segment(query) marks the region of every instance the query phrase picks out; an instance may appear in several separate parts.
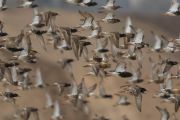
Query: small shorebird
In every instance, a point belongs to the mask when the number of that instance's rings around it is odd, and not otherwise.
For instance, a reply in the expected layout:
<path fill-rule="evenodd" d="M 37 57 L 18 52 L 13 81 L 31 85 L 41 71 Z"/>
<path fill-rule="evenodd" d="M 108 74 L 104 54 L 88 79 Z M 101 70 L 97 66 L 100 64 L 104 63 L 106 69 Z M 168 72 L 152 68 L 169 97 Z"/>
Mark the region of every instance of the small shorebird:
<path fill-rule="evenodd" d="M 117 64 L 114 70 L 109 72 L 111 73 L 110 74 L 114 75 L 118 75 L 122 77 L 130 77 L 133 75 L 127 71 L 127 63 L 125 62 L 121 62 L 123 63 L 117 63 Z"/>
<path fill-rule="evenodd" d="M 160 52 L 162 51 L 163 44 L 163 40 L 156 34 L 152 31 L 151 32 L 155 39 L 155 42 L 152 49 L 151 50 L 151 51 Z"/>
<path fill-rule="evenodd" d="M 25 90 L 23 89 L 28 89 L 31 87 L 28 85 L 31 85 L 29 74 L 29 72 L 33 69 L 27 68 L 19 68 L 17 71 L 17 72 L 20 77 L 18 84 L 20 87 L 20 89 Z"/>
<path fill-rule="evenodd" d="M 169 39 L 162 35 L 161 37 L 166 41 L 169 42 L 167 44 L 163 49 L 163 51 L 168 52 L 172 52 L 173 53 L 178 51 L 177 49 L 176 51 L 176 47 L 175 40 L 177 40 L 173 38 Z"/>
<path fill-rule="evenodd" d="M 60 15 L 58 13 L 50 11 L 47 11 L 42 13 L 43 17 L 43 20 L 46 26 L 53 23 L 54 24 L 56 17 L 56 16 Z"/>
<path fill-rule="evenodd" d="M 94 38 L 98 38 L 102 37 L 101 33 L 102 35 L 102 30 L 100 26 L 92 30 L 91 35 L 88 36 L 89 39 Z"/>
<path fill-rule="evenodd" d="M 141 48 L 146 47 L 144 46 L 149 46 L 149 44 L 145 43 L 144 40 L 144 31 L 142 29 L 138 28 L 136 29 L 135 27 L 131 26 L 135 33 L 135 35 L 132 41 L 130 41 L 130 44 L 136 44 L 136 47 L 140 49 Z"/>
<path fill-rule="evenodd" d="M 5 92 L 1 92 L 0 95 L 1 96 L 3 96 L 5 101 L 12 102 L 15 104 L 15 98 L 20 96 L 16 93 L 14 92 L 12 92 L 8 89 L 7 88 Z"/>
<path fill-rule="evenodd" d="M 111 11 L 118 10 L 116 9 L 122 8 L 120 6 L 115 4 L 115 0 L 107 0 L 107 1 L 106 5 L 102 6 L 101 6 L 100 10 L 103 9 Z"/>
<path fill-rule="evenodd" d="M 83 99 L 87 97 L 89 97 L 93 95 L 95 90 L 96 90 L 97 86 L 97 84 L 96 83 L 91 86 L 92 87 L 87 88 L 87 86 L 86 86 L 84 78 L 83 77 L 79 85 L 78 86 L 78 90 L 79 94 L 78 92 L 79 96 L 79 99 Z"/>
<path fill-rule="evenodd" d="M 133 26 L 132 22 L 131 17 L 128 16 L 126 20 L 126 22 L 124 30 L 125 37 L 124 38 L 124 45 L 123 46 L 126 50 L 128 47 L 128 43 L 132 40 L 130 39 L 134 38 L 134 35 L 132 27 L 133 29 L 132 25 Z"/>
<path fill-rule="evenodd" d="M 131 85 L 133 86 L 129 85 L 126 85 L 119 87 L 123 89 L 124 90 L 118 92 L 122 93 L 123 92 L 128 92 L 129 93 L 135 97 L 136 106 L 138 111 L 141 112 L 142 100 L 142 94 L 146 92 L 147 90 L 146 89 L 136 85 Z"/>
<path fill-rule="evenodd" d="M 83 6 L 88 6 L 89 7 L 98 5 L 97 4 L 97 2 L 95 2 L 92 0 L 66 0 L 67 2 L 73 4 Z"/>
<path fill-rule="evenodd" d="M 110 51 L 106 48 L 108 44 L 108 38 L 106 37 L 102 39 L 96 39 L 96 49 L 94 49 L 94 52 L 96 53 L 100 52 L 98 53 L 104 53 Z"/>
<path fill-rule="evenodd" d="M 81 58 L 82 54 L 84 58 L 88 63 L 89 59 L 89 55 L 88 48 L 87 46 L 92 45 L 92 43 L 87 41 L 80 41 L 80 52 L 79 50 L 80 54 L 79 52 Z"/>
<path fill-rule="evenodd" d="M 36 7 L 37 8 L 33 8 L 33 20 L 31 24 L 30 25 L 30 26 L 41 27 L 44 25 L 43 22 L 43 14 L 39 12 L 38 8 Z"/>
<path fill-rule="evenodd" d="M 141 77 L 142 75 L 141 69 L 142 69 L 140 65 L 139 64 L 138 68 L 134 68 L 134 66 L 130 63 L 131 68 L 133 73 L 132 72 L 132 76 L 131 79 L 127 80 L 131 83 L 138 83 L 143 81 Z"/>
<path fill-rule="evenodd" d="M 159 63 L 158 62 L 154 62 L 150 56 L 149 59 L 148 59 L 151 65 L 151 69 L 150 67 L 151 71 L 151 72 L 149 76 L 150 78 L 150 82 L 159 83 L 163 83 L 164 82 L 164 78 L 163 78 L 158 74 L 160 74 L 159 65 L 158 67 Z"/>
<path fill-rule="evenodd" d="M 171 95 L 171 97 L 167 99 L 169 100 L 176 105 L 175 106 L 175 108 L 174 106 L 175 110 L 174 108 L 175 112 L 178 112 L 180 105 L 180 96 L 176 95 Z"/>
<path fill-rule="evenodd" d="M 7 34 L 8 33 L 3 32 L 4 25 L 2 21 L 0 21 L 0 37 L 6 36 Z"/>
<path fill-rule="evenodd" d="M 129 105 L 131 103 L 128 101 L 128 97 L 123 95 L 117 94 L 115 94 L 119 97 L 117 103 L 113 106 L 124 105 Z"/>
<path fill-rule="evenodd" d="M 79 14 L 84 18 L 80 20 L 82 21 L 80 22 L 82 22 L 79 27 L 76 28 L 88 29 L 92 29 L 93 27 L 93 23 L 94 19 L 93 15 L 87 12 L 83 12 L 79 11 Z"/>
<path fill-rule="evenodd" d="M 53 103 L 52 98 L 49 92 L 46 91 L 45 95 L 46 101 L 45 109 L 46 108 L 50 108 L 54 107 Z"/>
<path fill-rule="evenodd" d="M 172 16 L 176 16 L 180 15 L 180 5 L 178 1 L 176 0 L 171 0 L 171 5 L 169 9 L 164 15 Z"/>
<path fill-rule="evenodd" d="M 98 5 L 97 4 L 97 2 L 95 2 L 92 0 L 82 0 L 82 2 L 78 5 L 83 6 L 88 6 L 89 7 Z"/>
<path fill-rule="evenodd" d="M 115 16 L 113 12 L 109 12 L 105 17 L 105 19 L 104 17 L 101 21 L 108 23 L 112 23 L 112 24 L 120 22 L 120 19 L 115 18 Z"/>
<path fill-rule="evenodd" d="M 18 8 L 27 8 L 25 7 L 32 8 L 37 7 L 36 3 L 35 5 L 34 2 L 36 0 L 23 0 L 21 5 L 18 6 Z"/>
<path fill-rule="evenodd" d="M 40 43 L 44 50 L 47 51 L 45 39 L 44 40 L 43 33 L 44 35 L 47 31 L 36 28 L 38 27 L 32 26 L 31 25 L 30 30 L 29 32 L 35 34 L 33 35 L 37 35 L 35 36 L 40 39 Z"/>
<path fill-rule="evenodd" d="M 160 120 L 169 120 L 170 116 L 170 115 L 166 108 L 161 108 L 157 106 L 156 105 L 156 109 L 160 112 L 161 116 Z"/>
<path fill-rule="evenodd" d="M 53 120 L 56 120 L 63 119 L 63 117 L 61 113 L 61 109 L 59 103 L 59 101 L 57 99 L 54 103 L 54 109 L 53 113 L 51 117 Z"/>
<path fill-rule="evenodd" d="M 67 2 L 73 4 L 77 5 L 81 3 L 82 2 L 84 1 L 82 0 L 66 0 Z"/>
<path fill-rule="evenodd" d="M 23 109 L 24 115 L 23 116 L 24 120 L 27 120 L 31 117 L 29 116 L 33 116 L 33 119 L 36 120 L 40 120 L 38 110 L 38 108 L 32 107 L 26 107 L 24 108 Z"/>
<path fill-rule="evenodd" d="M 6 2 L 7 4 L 7 0 L 0 0 L 0 8 L 2 11 L 7 9 Z"/>
<path fill-rule="evenodd" d="M 99 82 L 99 96 L 105 99 L 112 99 L 113 96 L 111 94 L 107 94 L 104 86 L 103 85 L 103 80 L 104 82 L 103 77 L 101 77 L 101 80 Z"/>

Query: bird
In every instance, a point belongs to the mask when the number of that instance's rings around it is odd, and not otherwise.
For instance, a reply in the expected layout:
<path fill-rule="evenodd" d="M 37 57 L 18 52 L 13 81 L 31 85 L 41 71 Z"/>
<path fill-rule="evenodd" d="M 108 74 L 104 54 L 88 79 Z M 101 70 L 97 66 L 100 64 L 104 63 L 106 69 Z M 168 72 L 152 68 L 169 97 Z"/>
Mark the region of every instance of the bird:
<path fill-rule="evenodd" d="M 80 47 L 79 51 L 80 53 L 79 52 L 81 58 L 82 55 L 86 61 L 89 61 L 89 54 L 87 46 L 92 45 L 92 43 L 87 41 L 80 41 Z"/>
<path fill-rule="evenodd" d="M 53 32 L 52 35 L 52 36 L 54 43 L 53 43 L 55 51 L 56 49 L 60 50 L 60 53 L 64 53 L 62 52 L 70 50 L 72 49 L 68 42 L 67 43 L 67 38 L 65 39 L 60 36 L 57 32 Z"/>
<path fill-rule="evenodd" d="M 1 11 L 3 11 L 7 9 L 9 7 L 6 6 L 7 0 L 0 0 L 0 7 Z"/>
<path fill-rule="evenodd" d="M 162 71 L 162 74 L 165 74 L 169 72 L 172 67 L 178 64 L 178 62 L 170 60 L 170 58 L 165 58 L 167 59 L 163 60 L 162 64 L 161 62 L 162 69 L 161 73 Z"/>
<path fill-rule="evenodd" d="M 92 0 L 81 0 L 83 1 L 78 4 L 81 6 L 86 6 L 90 7 L 98 5 L 97 4 L 97 2 L 95 2 Z"/>
<path fill-rule="evenodd" d="M 138 51 L 138 50 L 135 44 L 129 44 L 128 47 L 127 53 L 122 56 L 124 58 L 128 58 L 132 60 L 136 60 L 137 56 L 136 51 Z"/>
<path fill-rule="evenodd" d="M 180 6 L 180 5 L 178 1 L 176 0 L 171 0 L 171 5 L 169 9 L 164 15 L 172 16 L 176 16 L 180 15 L 180 8 L 179 10 Z"/>
<path fill-rule="evenodd" d="M 155 63 L 150 56 L 148 60 L 149 61 L 151 65 L 151 69 L 150 67 L 151 71 L 149 78 L 150 76 L 150 82 L 159 83 L 163 83 L 164 81 L 164 80 L 160 75 L 159 76 L 160 72 L 158 65 L 159 63 L 157 62 Z"/>
<path fill-rule="evenodd" d="M 119 97 L 117 103 L 113 106 L 124 105 L 129 105 L 131 103 L 128 101 L 128 97 L 123 95 L 115 94 Z"/>
<path fill-rule="evenodd" d="M 24 115 L 23 116 L 24 120 L 27 120 L 31 117 L 29 116 L 33 116 L 34 120 L 39 120 L 40 118 L 39 117 L 38 108 L 32 107 L 25 107 L 24 109 L 23 107 Z"/>
<path fill-rule="evenodd" d="M 99 82 L 99 94 L 101 98 L 108 99 L 112 99 L 113 96 L 111 94 L 107 94 L 103 85 L 103 77 L 101 77 L 101 80 Z"/>
<path fill-rule="evenodd" d="M 166 41 L 168 42 L 167 45 L 162 49 L 166 52 L 172 52 L 173 53 L 179 51 L 177 50 L 176 49 L 175 40 L 176 39 L 172 38 L 170 40 L 163 35 L 161 37 Z"/>
<path fill-rule="evenodd" d="M 133 29 L 135 33 L 135 35 L 132 41 L 130 41 L 130 44 L 136 44 L 137 48 L 143 48 L 145 46 L 149 46 L 149 44 L 145 43 L 144 40 L 144 31 L 142 29 L 138 28 L 137 29 L 132 26 L 131 26 Z"/>
<path fill-rule="evenodd" d="M 24 0 L 21 2 L 23 3 L 19 5 L 18 8 L 33 8 L 39 6 L 35 4 L 34 5 L 34 0 Z"/>
<path fill-rule="evenodd" d="M 72 68 L 72 64 L 70 63 L 74 62 L 74 59 L 70 58 L 63 58 L 65 59 L 60 59 L 59 58 L 58 63 L 60 63 L 63 69 L 68 68 Z"/>
<path fill-rule="evenodd" d="M 45 40 L 43 36 L 43 34 L 44 34 L 48 31 L 42 30 L 37 29 L 37 27 L 33 26 L 32 27 L 31 25 L 30 30 L 29 32 L 34 33 L 32 34 L 36 35 L 36 37 L 40 39 L 40 43 L 44 50 L 47 51 Z"/>
<path fill-rule="evenodd" d="M 1 96 L 3 96 L 5 101 L 9 101 L 15 104 L 15 98 L 19 97 L 19 94 L 18 94 L 14 92 L 12 92 L 8 89 L 7 88 L 5 92 L 1 92 L 0 95 Z"/>
<path fill-rule="evenodd" d="M 102 30 L 101 27 L 99 27 L 97 28 L 92 30 L 91 34 L 87 37 L 90 39 L 95 38 L 99 38 L 103 36 L 101 35 L 102 33 L 101 34 Z"/>
<path fill-rule="evenodd" d="M 95 90 L 96 90 L 97 86 L 97 84 L 96 83 L 92 85 L 92 86 L 88 88 L 85 83 L 85 79 L 83 77 L 82 79 L 79 85 L 78 85 L 79 99 L 80 99 L 92 96 L 93 95 Z"/>
<path fill-rule="evenodd" d="M 44 25 L 43 22 L 43 14 L 39 12 L 38 8 L 33 8 L 33 20 L 31 24 L 30 25 L 30 26 L 41 27 Z"/>
<path fill-rule="evenodd" d="M 69 83 L 64 83 L 58 82 L 54 82 L 53 85 L 57 87 L 59 95 L 62 95 L 66 88 L 72 87 L 71 86 L 71 84 Z"/>
<path fill-rule="evenodd" d="M 128 73 L 127 66 L 128 63 L 124 62 L 120 63 L 117 63 L 116 67 L 115 68 L 115 69 L 110 71 L 110 74 L 115 75 L 116 75 L 120 76 L 124 78 L 129 77 L 133 76 L 132 75 L 129 71 Z"/>
<path fill-rule="evenodd" d="M 180 96 L 175 95 L 171 95 L 170 98 L 167 99 L 169 100 L 176 105 L 175 106 L 175 108 L 174 106 L 175 110 L 174 108 L 175 112 L 178 112 L 180 105 Z"/>
<path fill-rule="evenodd" d="M 44 11 L 46 12 L 42 12 L 44 24 L 47 26 L 47 25 L 51 25 L 55 26 L 55 22 L 56 18 L 59 14 L 57 12 L 49 11 Z"/>
<path fill-rule="evenodd" d="M 23 59 L 21 58 L 27 57 L 32 49 L 32 45 L 30 36 L 31 34 L 27 32 L 24 34 L 24 36 L 21 41 L 21 46 L 23 49 L 24 50 L 20 51 L 20 55 L 18 55 L 18 59 Z"/>
<path fill-rule="evenodd" d="M 156 109 L 160 112 L 161 116 L 160 120 L 168 120 L 170 117 L 170 115 L 166 108 L 161 108 L 157 106 L 156 105 Z"/>
<path fill-rule="evenodd" d="M 19 68 L 17 71 L 18 76 L 20 77 L 18 83 L 18 84 L 20 87 L 20 88 L 24 90 L 25 89 L 29 89 L 31 84 L 29 74 L 30 70 L 31 71 L 33 70 L 29 68 Z"/>
<path fill-rule="evenodd" d="M 89 72 L 85 75 L 84 76 L 92 75 L 95 76 L 99 76 L 99 73 L 100 69 L 98 65 L 96 64 L 90 64 L 82 66 L 84 67 L 87 68 L 85 67 L 90 67 L 91 71 Z"/>
<path fill-rule="evenodd" d="M 135 97 L 136 107 L 139 112 L 143 111 L 142 110 L 142 94 L 146 92 L 147 90 L 144 88 L 137 85 L 125 85 L 120 87 L 124 90 L 123 91 L 119 91 L 120 93 L 123 92 L 128 92 L 129 94 L 134 96 Z"/>
<path fill-rule="evenodd" d="M 96 113 L 95 118 L 92 119 L 94 120 L 110 120 L 110 119 L 104 116 L 98 116 Z"/>
<path fill-rule="evenodd" d="M 158 52 L 162 51 L 163 44 L 163 40 L 156 34 L 152 31 L 151 32 L 155 39 L 155 42 L 152 49 L 150 50 L 153 51 Z"/>
<path fill-rule="evenodd" d="M 102 53 L 110 51 L 106 48 L 108 44 L 108 38 L 106 37 L 101 39 L 96 39 L 96 49 L 94 49 L 94 52 L 97 53 Z"/>
<path fill-rule="evenodd" d="M 49 92 L 46 92 L 45 95 L 46 99 L 46 103 L 45 108 L 52 108 L 53 107 L 53 103 L 51 95 L 50 96 Z"/>
<path fill-rule="evenodd" d="M 139 65 L 138 68 L 135 69 L 131 63 L 130 63 L 132 67 L 131 68 L 133 72 L 132 74 L 132 78 L 128 80 L 130 83 L 138 83 L 143 81 L 141 78 L 142 74 L 141 69 L 142 69 Z"/>
<path fill-rule="evenodd" d="M 175 43 L 178 48 L 180 48 L 180 35 L 179 33 L 179 38 L 175 39 Z"/>
<path fill-rule="evenodd" d="M 130 16 L 128 16 L 126 20 L 124 31 L 125 36 L 124 39 L 124 45 L 121 47 L 124 47 L 126 50 L 128 47 L 128 43 L 130 42 L 131 38 L 134 38 L 134 34 L 132 28 L 133 28 L 132 25 L 133 27 L 132 21 Z"/>
<path fill-rule="evenodd" d="M 102 21 L 108 23 L 112 23 L 112 24 L 120 22 L 120 19 L 115 18 L 115 15 L 111 12 L 107 13 L 107 15 L 105 16 L 106 17 L 102 19 Z"/>
<path fill-rule="evenodd" d="M 82 0 L 66 0 L 67 3 L 69 3 L 73 4 L 78 5 L 84 1 Z"/>
<path fill-rule="evenodd" d="M 0 21 L 0 37 L 6 36 L 7 34 L 8 33 L 3 32 L 4 25 L 2 21 Z"/>
<path fill-rule="evenodd" d="M 4 64 L 0 59 L 0 81 L 6 80 L 5 75 L 5 68 Z"/>
<path fill-rule="evenodd" d="M 61 113 L 61 109 L 59 103 L 59 101 L 57 99 L 54 103 L 54 109 L 53 113 L 51 117 L 53 120 L 62 119 L 63 119 L 63 117 Z"/>
<path fill-rule="evenodd" d="M 76 27 L 78 28 L 87 29 L 89 30 L 93 28 L 93 25 L 94 17 L 91 13 L 79 11 L 79 14 L 84 18 L 80 20 L 82 21 L 81 22 L 80 26 Z"/>
<path fill-rule="evenodd" d="M 145 89 L 138 86 L 135 86 L 129 89 L 130 94 L 134 95 L 136 103 L 136 106 L 139 112 L 141 112 L 142 100 L 142 92 L 143 94 L 145 90 L 146 91 Z"/>
<path fill-rule="evenodd" d="M 5 67 L 7 67 L 7 69 L 6 70 L 8 71 L 6 71 L 8 75 L 9 75 L 10 79 L 9 77 L 9 83 L 11 83 L 11 84 L 16 86 L 17 84 L 18 86 L 18 78 L 17 71 L 18 67 L 16 67 L 20 64 L 14 61 L 10 61 L 7 63 L 5 63 Z"/>
<path fill-rule="evenodd" d="M 109 11 L 113 11 L 118 9 L 122 7 L 120 6 L 115 4 L 115 0 L 107 0 L 107 1 L 106 5 L 100 7 L 102 8 L 99 9 L 104 9 Z"/>

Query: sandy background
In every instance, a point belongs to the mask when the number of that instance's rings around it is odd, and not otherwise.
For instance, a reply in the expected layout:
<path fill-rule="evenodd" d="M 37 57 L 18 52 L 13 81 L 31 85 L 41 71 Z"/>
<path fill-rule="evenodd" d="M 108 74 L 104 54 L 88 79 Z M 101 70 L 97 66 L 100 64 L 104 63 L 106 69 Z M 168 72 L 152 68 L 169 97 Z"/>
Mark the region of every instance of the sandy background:
<path fill-rule="evenodd" d="M 152 98 L 153 94 L 158 90 L 159 86 L 154 84 L 147 84 L 148 79 L 150 64 L 147 64 L 148 56 L 151 55 L 155 60 L 157 55 L 158 54 L 149 54 L 147 57 L 147 51 L 148 50 L 144 49 L 143 76 L 144 82 L 139 84 L 139 85 L 147 88 L 148 92 L 143 96 L 142 111 L 141 113 L 136 110 L 135 106 L 134 97 L 128 95 L 131 104 L 125 107 L 123 106 L 113 107 L 118 98 L 114 95 L 112 99 L 97 99 L 93 97 L 89 99 L 88 105 L 91 111 L 89 115 L 84 114 L 83 112 L 74 107 L 66 101 L 62 96 L 60 100 L 61 105 L 62 114 L 65 120 L 86 120 L 91 119 L 95 114 L 102 115 L 106 116 L 112 120 L 122 120 L 122 115 L 127 115 L 130 120 L 159 120 L 160 116 L 159 112 L 155 108 L 156 105 L 167 108 L 171 115 L 174 110 L 174 105 L 169 103 L 162 103 L 161 99 L 156 99 Z M 48 51 L 46 52 L 40 47 L 40 43 L 36 37 L 32 35 L 33 48 L 39 52 L 38 56 L 39 60 L 38 65 L 32 65 L 26 64 L 24 65 L 33 68 L 40 67 L 42 70 L 43 77 L 46 83 L 50 83 L 54 81 L 70 81 L 68 76 L 60 67 L 57 63 L 57 59 L 65 57 L 74 57 L 73 52 L 69 52 L 64 55 L 59 55 L 59 52 L 54 50 L 53 49 L 52 45 L 48 45 Z M 14 36 L 18 34 L 27 24 L 31 23 L 32 19 L 32 10 L 28 9 L 10 9 L 0 14 L 0 19 L 4 22 L 5 26 L 5 31 L 7 31 L 10 36 Z M 178 36 L 178 32 L 179 28 L 175 28 L 170 25 L 167 25 L 164 27 L 157 25 L 160 22 L 165 24 L 163 20 L 165 19 L 167 24 L 169 24 L 170 18 L 159 19 L 158 22 L 145 16 L 132 15 L 133 24 L 139 28 L 142 28 L 145 32 L 145 40 L 152 44 L 153 38 L 149 31 L 154 30 L 159 34 L 163 34 L 174 37 Z M 32 89 L 34 90 L 20 91 L 16 91 L 21 96 L 17 100 L 17 105 L 20 107 L 30 106 L 34 106 L 39 108 L 40 120 L 50 120 L 52 110 L 44 109 L 45 100 L 44 89 Z M 58 25 L 63 26 L 75 26 L 79 24 L 79 15 L 75 12 L 56 10 L 60 14 L 56 21 Z M 114 94 L 119 90 L 119 86 L 127 82 L 126 80 L 119 77 L 109 77 L 105 79 L 104 85 L 106 90 L 108 94 Z M 86 64 L 83 60 L 73 62 L 73 69 L 75 77 L 78 82 L 82 79 L 82 75 L 83 75 L 89 70 L 81 67 Z M 116 24 L 112 25 L 102 24 L 104 31 L 121 31 L 124 25 L 126 16 L 128 15 L 125 14 L 118 16 L 121 20 L 121 23 Z M 5 116 L 12 114 L 13 108 L 11 104 L 0 101 L 0 120 L 5 120 Z M 94 83 L 98 82 L 97 78 L 91 77 L 85 77 L 85 81 L 89 87 Z M 180 53 L 177 53 L 172 55 L 164 55 L 167 56 L 177 56 L 171 58 L 174 60 L 180 61 L 179 57 Z M 174 87 L 179 89 L 179 81 L 175 81 Z M 103 15 L 98 15 L 97 20 L 103 17 Z M 177 117 L 180 118 L 180 110 L 177 114 Z M 1 82 L 0 90 L 4 89 L 3 88 Z M 34 73 L 31 72 L 32 78 L 32 82 Z M 8 58 L 8 56 L 11 53 L 5 54 Z M 57 91 L 51 88 L 50 87 L 51 91 Z M 0 52 L 1 56 L 5 53 Z M 91 33 L 83 33 L 87 35 Z M 16 88 L 10 87 L 12 90 Z M 92 40 L 93 43 L 96 40 Z M 98 95 L 98 88 L 97 90 L 96 90 Z M 93 47 L 89 49 L 92 50 Z M 53 92 L 54 94 L 57 92 Z M 176 23 L 179 24 L 179 22 Z"/>

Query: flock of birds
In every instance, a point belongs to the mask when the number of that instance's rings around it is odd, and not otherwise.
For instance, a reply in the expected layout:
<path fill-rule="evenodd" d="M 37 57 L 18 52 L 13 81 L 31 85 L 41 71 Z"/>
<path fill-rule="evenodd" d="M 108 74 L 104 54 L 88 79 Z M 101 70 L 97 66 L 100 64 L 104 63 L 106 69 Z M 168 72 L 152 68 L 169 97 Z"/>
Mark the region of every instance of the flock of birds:
<path fill-rule="evenodd" d="M 93 97 L 105 99 L 112 99 L 113 95 L 106 93 L 103 83 L 105 78 L 111 76 L 117 76 L 121 78 L 127 79 L 128 83 L 124 85 L 120 85 L 120 90 L 115 93 L 119 98 L 117 102 L 114 106 L 124 105 L 125 106 L 130 104 L 127 96 L 121 94 L 128 93 L 135 97 L 135 102 L 138 113 L 142 111 L 141 107 L 144 93 L 148 94 L 148 90 L 145 88 L 140 86 L 139 83 L 146 81 L 142 79 L 143 71 L 143 58 L 144 54 L 154 53 L 158 56 L 158 60 L 153 60 L 153 58 L 149 56 L 149 64 L 151 64 L 151 71 L 148 83 L 159 84 L 159 89 L 153 96 L 161 99 L 166 102 L 174 103 L 175 109 L 174 108 L 173 120 L 177 120 L 174 114 L 178 112 L 180 105 L 180 89 L 173 88 L 173 81 L 180 79 L 180 67 L 179 63 L 168 58 L 162 57 L 161 53 L 168 53 L 172 54 L 180 51 L 180 38 L 168 38 L 163 35 L 160 36 L 152 31 L 151 32 L 152 36 L 154 36 L 154 42 L 151 44 L 144 41 L 144 31 L 140 28 L 134 26 L 130 17 L 128 17 L 125 24 L 124 31 L 118 32 L 107 32 L 103 31 L 101 23 L 102 22 L 109 24 L 115 24 L 120 22 L 119 18 L 115 18 L 114 12 L 122 6 L 116 5 L 115 0 L 108 0 L 106 5 L 101 7 L 98 12 L 107 14 L 103 19 L 97 20 L 91 13 L 87 12 L 79 11 L 81 17 L 79 26 L 67 27 L 62 27 L 55 24 L 56 17 L 60 14 L 50 11 L 39 12 L 38 5 L 34 4 L 34 0 L 23 0 L 23 3 L 17 7 L 20 8 L 29 8 L 33 10 L 34 16 L 32 22 L 25 27 L 17 36 L 11 37 L 3 30 L 4 26 L 3 21 L 0 21 L 0 47 L 1 51 L 10 52 L 12 55 L 10 59 L 6 60 L 0 60 L 0 79 L 6 89 L 1 94 L 5 102 L 9 102 L 15 105 L 17 97 L 19 96 L 16 92 L 10 91 L 9 86 L 15 86 L 19 90 L 24 90 L 38 88 L 45 89 L 46 102 L 45 109 L 53 109 L 51 119 L 56 120 L 63 119 L 64 117 L 62 113 L 58 98 L 64 96 L 63 93 L 67 97 L 68 101 L 88 114 L 87 102 L 89 97 Z M 61 66 L 71 77 L 71 83 L 58 81 L 48 85 L 43 79 L 40 68 L 36 69 L 35 79 L 33 82 L 29 76 L 29 74 L 33 69 L 19 67 L 24 62 L 31 64 L 36 64 L 38 60 L 36 55 L 38 52 L 33 49 L 33 45 L 31 41 L 32 34 L 36 36 L 44 50 L 48 52 L 47 42 L 52 44 L 55 50 L 60 51 L 60 55 L 64 54 L 68 51 L 72 51 L 75 57 L 76 58 L 61 58 L 57 61 Z M 11 119 L 16 120 L 28 120 L 32 115 L 35 120 L 39 120 L 39 109 L 35 107 L 26 107 L 24 108 L 15 108 L 18 110 L 12 115 Z M 83 75 L 80 83 L 78 83 L 74 76 L 72 68 L 73 67 L 73 63 L 81 59 L 83 59 L 87 64 L 83 66 L 83 69 L 89 68 L 90 70 L 87 74 Z M 172 0 L 172 4 L 169 10 L 166 14 L 167 15 L 175 16 L 180 15 L 180 5 L 176 0 Z M 92 0 L 67 0 L 67 2 L 77 5 L 92 7 L 98 4 Z M 167 109 L 156 106 L 155 107 L 161 114 L 160 120 L 166 120 L 170 119 L 170 115 Z M 46 90 L 50 86 L 57 87 L 59 93 L 56 101 L 53 101 L 50 93 Z M 90 87 L 87 87 L 84 78 L 88 76 L 93 76 L 98 79 L 98 83 L 96 83 Z M 1 12 L 8 9 L 6 4 L 6 0 L 0 0 L 0 6 Z M 78 32 L 82 32 L 90 30 L 91 34 L 87 36 L 81 36 L 74 33 Z M 94 120 L 109 120 L 111 119 L 104 116 L 100 116 L 96 115 Z M 96 40 L 96 46 L 90 53 L 88 47 L 93 45 L 93 40 Z M 112 64 L 116 64 L 115 70 L 110 70 Z M 122 120 L 128 120 L 127 116 L 123 116 Z M 97 88 L 99 92 L 99 95 L 94 94 Z M 171 68 L 178 68 L 172 72 Z M 148 52 L 144 52 L 144 48 L 148 50 Z M 44 39 L 46 35 L 48 38 Z"/>

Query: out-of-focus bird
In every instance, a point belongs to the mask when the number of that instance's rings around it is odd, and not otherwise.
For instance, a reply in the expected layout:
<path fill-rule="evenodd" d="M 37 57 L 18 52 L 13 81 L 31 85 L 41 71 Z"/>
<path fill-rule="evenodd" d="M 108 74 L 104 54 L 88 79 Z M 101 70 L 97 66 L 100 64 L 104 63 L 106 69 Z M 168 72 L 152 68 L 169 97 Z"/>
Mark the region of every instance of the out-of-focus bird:
<path fill-rule="evenodd" d="M 126 86 L 122 86 L 120 87 L 124 89 L 123 90 L 118 92 L 127 92 L 135 97 L 136 106 L 138 111 L 141 112 L 142 102 L 142 94 L 146 92 L 147 90 L 145 88 L 135 85 L 130 86 L 128 85 L 124 85 Z"/>
<path fill-rule="evenodd" d="M 159 52 L 162 50 L 163 44 L 163 40 L 156 34 L 152 31 L 151 33 L 152 33 L 155 39 L 155 42 L 152 49 L 150 50 L 154 51 Z"/>
<path fill-rule="evenodd" d="M 97 5 L 97 2 L 95 2 L 92 0 L 82 0 L 82 2 L 78 5 L 84 6 L 88 6 L 89 7 Z"/>
<path fill-rule="evenodd" d="M 180 5 L 178 1 L 176 0 L 171 0 L 171 5 L 169 9 L 164 15 L 173 16 L 175 16 L 180 15 Z"/>
<path fill-rule="evenodd" d="M 61 109 L 59 103 L 59 101 L 57 99 L 54 103 L 54 110 L 51 118 L 54 120 L 61 119 L 63 119 L 63 117 L 61 113 Z"/>
<path fill-rule="evenodd" d="M 112 23 L 112 24 L 120 22 L 120 19 L 115 18 L 115 17 L 114 13 L 110 12 L 105 16 L 106 17 L 102 19 L 103 22 Z"/>
<path fill-rule="evenodd" d="M 175 95 L 171 95 L 171 97 L 167 99 L 169 100 L 176 105 L 175 106 L 175 108 L 174 106 L 175 110 L 174 108 L 175 112 L 178 112 L 180 105 L 180 96 Z"/>
<path fill-rule="evenodd" d="M 37 7 L 36 3 L 35 5 L 34 2 L 36 0 L 23 0 L 22 3 L 17 7 L 20 8 L 26 8 L 26 7 L 30 8 Z"/>
<path fill-rule="evenodd" d="M 106 5 L 100 7 L 102 8 L 99 9 L 105 9 L 106 10 L 113 11 L 118 9 L 121 8 L 119 5 L 116 5 L 115 0 L 107 0 L 107 1 Z"/>
<path fill-rule="evenodd" d="M 7 4 L 7 0 L 0 0 L 0 8 L 2 11 L 7 9 L 6 2 Z"/>
<path fill-rule="evenodd" d="M 117 103 L 113 106 L 124 105 L 129 105 L 131 103 L 128 101 L 128 97 L 123 95 L 115 94 L 119 97 Z"/>
<path fill-rule="evenodd" d="M 156 109 L 160 112 L 161 116 L 160 120 L 168 120 L 170 117 L 170 115 L 166 108 L 161 108 L 157 106 L 156 105 Z"/>

